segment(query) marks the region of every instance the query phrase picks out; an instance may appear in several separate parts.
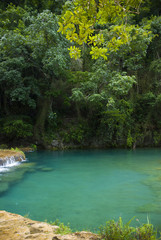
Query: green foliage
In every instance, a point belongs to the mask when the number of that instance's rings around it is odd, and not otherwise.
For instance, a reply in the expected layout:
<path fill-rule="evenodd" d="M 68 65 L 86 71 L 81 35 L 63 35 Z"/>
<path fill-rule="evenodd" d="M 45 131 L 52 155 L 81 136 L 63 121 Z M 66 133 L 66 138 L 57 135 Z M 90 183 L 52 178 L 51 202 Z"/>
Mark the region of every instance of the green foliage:
<path fill-rule="evenodd" d="M 135 118 L 137 122 L 138 123 L 139 123 L 141 127 L 147 131 L 147 129 L 152 127 L 153 123 L 155 123 L 157 127 L 157 125 L 155 122 L 156 119 L 154 118 L 158 118 L 156 114 L 157 114 L 157 111 L 156 106 L 157 108 L 156 101 L 156 97 L 152 92 L 148 92 L 140 96 L 137 96 L 134 112 Z"/>
<path fill-rule="evenodd" d="M 121 217 L 120 217 L 117 223 L 113 220 L 107 222 L 105 226 L 101 226 L 100 229 L 100 234 L 102 239 L 107 240 L 117 240 L 123 239 L 130 240 L 134 239 L 132 237 L 134 230 L 134 228 L 129 226 L 130 224 L 130 222 L 125 225 L 123 223 Z"/>
<path fill-rule="evenodd" d="M 127 140 L 127 147 L 131 148 L 133 144 L 134 140 L 131 135 L 131 134 L 130 130 L 128 133 Z"/>
<path fill-rule="evenodd" d="M 100 231 L 101 239 L 106 240 L 122 240 L 120 239 L 127 240 L 137 240 L 135 239 L 142 240 L 156 240 L 157 238 L 157 232 L 153 229 L 153 225 L 148 223 L 135 228 L 136 227 L 131 227 L 130 224 L 133 219 L 128 222 L 129 223 L 123 224 L 122 218 L 121 220 L 121 216 L 118 221 L 119 222 L 115 222 L 114 220 L 107 222 L 105 226 L 101 226 L 100 229 Z"/>
<path fill-rule="evenodd" d="M 84 100 L 84 96 L 81 90 L 79 89 L 74 88 L 73 90 L 72 88 L 72 94 L 71 99 L 76 102 L 82 102 Z"/>
<path fill-rule="evenodd" d="M 0 128 L 1 132 L 0 141 L 8 143 L 14 140 L 32 137 L 42 145 L 45 140 L 47 146 L 54 138 L 60 134 L 65 143 L 81 144 L 85 141 L 90 142 L 95 138 L 106 146 L 127 146 L 131 148 L 133 144 L 144 145 L 144 137 L 151 138 L 150 143 L 156 146 L 160 146 L 161 122 L 160 118 L 161 106 L 161 86 L 160 82 L 161 72 L 161 14 L 159 2 L 155 0 L 143 1 L 139 0 L 117 1 L 113 0 L 87 1 L 80 0 L 68 1 L 62 0 L 58 1 L 44 0 L 7 0 L 0 3 L 0 114 Z M 72 125 L 63 123 L 66 117 L 75 121 Z M 32 121 L 21 117 L 21 115 L 31 116 Z M 70 59 L 68 49 L 71 56 L 77 59 Z M 61 16 L 55 15 L 62 12 Z"/>
<path fill-rule="evenodd" d="M 36 85 L 35 80 L 33 73 L 30 77 L 28 74 L 23 74 L 30 71 L 29 56 L 26 36 L 24 32 L 25 32 L 26 23 L 24 19 L 26 18 L 30 19 L 30 14 L 23 9 L 19 7 L 15 8 L 14 6 L 9 6 L 6 11 L 0 14 L 1 20 L 2 18 L 1 25 L 0 34 L 1 40 L 0 49 L 1 53 L 0 62 L 0 84 L 2 91 L 1 93 L 3 97 L 5 91 L 5 96 L 8 102 L 18 102 L 24 105 L 28 104 L 27 105 L 32 108 L 35 108 L 36 106 L 35 100 L 33 96 L 39 95 L 39 91 Z"/>
<path fill-rule="evenodd" d="M 68 64 L 67 63 L 68 56 L 67 49 L 67 42 L 57 31 L 58 29 L 57 18 L 50 10 L 45 10 L 40 13 L 33 12 L 29 9 L 25 10 L 20 7 L 16 7 L 11 5 L 0 15 L 1 20 L 2 19 L 0 31 L 0 49 L 1 53 L 0 60 L 0 90 L 1 100 L 3 103 L 3 115 L 8 114 L 9 111 L 13 112 L 16 114 L 26 114 L 38 116 L 41 120 L 36 119 L 36 125 L 41 133 L 37 133 L 37 138 L 41 139 L 44 134 L 45 125 L 49 111 L 52 111 L 49 106 L 52 106 L 52 90 L 56 81 L 61 78 L 64 78 L 64 74 Z M 15 135 L 23 137 L 31 136 L 31 129 L 27 132 L 26 128 L 31 126 L 26 126 L 21 122 L 14 122 L 14 127 L 8 125 L 4 126 L 4 133 L 7 135 Z M 20 124 L 22 130 L 24 126 L 24 134 L 16 127 Z M 44 100 L 46 102 L 43 107 Z M 36 114 L 38 110 L 40 114 Z M 36 129 L 34 132 L 36 136 Z"/>
<path fill-rule="evenodd" d="M 54 0 L 56 1 L 50 0 L 4 0 L 6 1 L 1 1 L 0 5 L 2 9 L 4 9 L 9 5 L 7 4 L 11 4 L 25 8 L 26 7 L 28 7 L 36 10 L 40 12 L 41 12 L 45 9 L 48 9 L 57 14 L 60 14 L 62 10 L 62 7 L 65 2 L 65 0 L 58 0 L 60 1 Z"/>
<path fill-rule="evenodd" d="M 57 118 L 57 114 L 53 112 L 50 112 L 48 116 L 47 122 L 48 124 L 48 128 L 53 131 L 54 131 L 54 130 L 57 126 L 58 122 Z"/>
<path fill-rule="evenodd" d="M 100 226 L 100 230 L 98 234 L 98 239 L 107 240 L 154 240 L 161 239 L 157 237 L 157 232 L 153 227 L 153 225 L 149 223 L 149 221 L 145 224 L 140 224 L 140 226 L 134 227 L 130 226 L 132 220 L 136 218 L 135 217 L 125 224 L 123 222 L 121 217 L 118 218 L 120 219 L 116 222 L 113 220 L 108 221 L 105 225 Z M 57 220 L 53 222 L 49 222 L 49 224 L 59 226 L 55 233 L 58 234 L 64 235 L 73 233 L 69 225 L 65 225 L 62 223 L 57 219 Z M 139 223 L 138 219 L 135 220 Z"/>
<path fill-rule="evenodd" d="M 71 143 L 71 142 L 75 144 L 82 144 L 84 142 L 85 138 L 85 130 L 86 126 L 80 123 L 81 124 L 74 125 L 76 124 L 70 125 L 67 127 L 70 128 L 66 131 L 60 132 L 60 134 L 65 144 L 66 143 Z"/>
<path fill-rule="evenodd" d="M 156 132 L 155 130 L 154 134 L 153 139 L 154 137 L 154 143 L 157 147 L 161 142 L 161 133 L 160 132 Z"/>
<path fill-rule="evenodd" d="M 10 138 L 14 138 L 16 139 L 29 137 L 33 135 L 33 126 L 30 124 L 25 122 L 21 119 L 17 120 L 11 120 L 5 121 L 4 125 L 3 123 L 2 132 L 3 134 Z"/>
<path fill-rule="evenodd" d="M 114 74 L 113 78 L 109 81 L 109 90 L 113 91 L 115 93 L 113 94 L 120 95 L 126 95 L 132 87 L 135 82 L 136 84 L 135 77 L 136 76 L 126 76 L 126 73 L 122 72 L 122 74 L 118 73 L 112 73 Z"/>
<path fill-rule="evenodd" d="M 124 147 L 128 145 L 126 139 L 133 125 L 133 120 L 132 116 L 133 112 L 133 106 L 131 102 L 123 99 L 119 100 L 113 97 L 108 98 L 108 102 L 104 111 L 102 111 L 101 115 L 101 119 L 99 129 L 99 131 L 97 131 L 98 136 L 101 136 L 108 145 L 111 146 L 115 147 L 119 144 Z"/>
<path fill-rule="evenodd" d="M 108 1 L 100 0 L 97 4 L 97 1 L 93 0 L 87 2 L 80 0 L 74 0 L 72 9 L 68 9 L 63 13 L 62 17 L 59 22 L 59 32 L 65 35 L 68 40 L 77 44 L 77 46 L 72 46 L 69 49 L 71 57 L 76 59 L 80 58 L 82 49 L 78 46 L 82 46 L 87 43 L 91 48 L 90 54 L 92 55 L 92 59 L 96 59 L 100 57 L 106 60 L 108 56 L 113 52 L 116 52 L 121 46 L 128 45 L 135 39 L 139 36 L 141 36 L 139 27 L 135 28 L 137 27 L 131 25 L 127 25 L 127 21 L 130 10 L 134 9 L 138 10 L 142 1 L 141 0 L 127 1 L 123 3 L 119 1 Z M 105 33 L 108 31 L 108 35 L 110 38 L 106 41 L 106 33 L 104 36 L 104 31 L 98 28 L 96 33 L 95 28 L 96 24 L 103 26 L 108 23 L 114 24 L 110 29 L 106 29 Z M 141 32 L 143 36 L 148 38 L 150 32 L 145 29 Z"/>
<path fill-rule="evenodd" d="M 7 144 L 1 144 L 0 147 L 0 149 L 8 149 L 8 148 Z"/>
<path fill-rule="evenodd" d="M 14 151 L 19 153 L 24 156 L 25 159 L 25 155 L 24 152 L 20 150 L 20 149 L 16 147 L 17 148 L 11 148 L 11 151 Z"/>
<path fill-rule="evenodd" d="M 55 225 L 60 227 L 56 230 L 56 232 L 54 233 L 63 235 L 67 234 L 71 234 L 72 232 L 71 228 L 70 228 L 69 224 L 67 225 L 65 225 L 58 220 L 55 221 L 50 224 Z"/>
<path fill-rule="evenodd" d="M 157 238 L 157 234 L 156 229 L 155 231 L 152 224 L 143 224 L 142 226 L 136 229 L 136 236 L 135 234 L 136 238 L 143 240 L 141 239 L 146 240 L 146 239 L 149 240 L 156 240 Z"/>
<path fill-rule="evenodd" d="M 33 149 L 34 149 L 35 152 L 37 149 L 37 145 L 33 144 L 32 144 L 29 146 Z"/>

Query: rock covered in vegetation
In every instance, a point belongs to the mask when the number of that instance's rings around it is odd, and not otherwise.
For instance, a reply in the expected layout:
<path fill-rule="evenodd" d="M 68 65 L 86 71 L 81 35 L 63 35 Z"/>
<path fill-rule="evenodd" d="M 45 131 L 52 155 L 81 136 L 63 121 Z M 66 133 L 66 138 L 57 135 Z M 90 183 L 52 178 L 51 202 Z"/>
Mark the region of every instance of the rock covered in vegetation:
<path fill-rule="evenodd" d="M 0 166 L 4 166 L 4 165 L 18 161 L 20 161 L 25 160 L 25 156 L 23 152 L 16 150 L 0 150 Z"/>
<path fill-rule="evenodd" d="M 36 150 L 36 144 L 34 149 L 34 147 L 20 147 L 19 149 L 24 152 L 32 152 Z"/>
<path fill-rule="evenodd" d="M 58 226 L 54 226 L 44 222 L 40 222 L 31 220 L 16 214 L 14 214 L 4 211 L 0 211 L 0 239 L 7 240 L 23 240 L 27 239 L 34 240 L 83 240 L 95 240 L 99 239 L 98 235 L 88 232 L 78 232 L 66 235 L 56 234 L 56 232 L 59 228 Z"/>

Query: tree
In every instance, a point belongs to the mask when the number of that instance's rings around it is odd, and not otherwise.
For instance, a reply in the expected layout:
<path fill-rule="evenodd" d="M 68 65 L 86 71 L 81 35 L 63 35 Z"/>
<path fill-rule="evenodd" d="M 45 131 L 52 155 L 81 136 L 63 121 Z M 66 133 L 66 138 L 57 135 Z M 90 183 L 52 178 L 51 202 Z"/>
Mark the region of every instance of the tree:
<path fill-rule="evenodd" d="M 11 4 L 15 5 L 17 7 L 23 7 L 21 8 L 28 7 L 34 9 L 35 9 L 39 12 L 41 12 L 46 9 L 50 10 L 54 13 L 59 14 L 61 14 L 63 4 L 64 4 L 66 0 L 2 0 L 0 4 L 1 9 L 5 9 Z"/>
<path fill-rule="evenodd" d="M 83 45 L 88 44 L 91 48 L 90 53 L 93 59 L 97 59 L 98 57 L 102 57 L 106 60 L 110 53 L 119 49 L 119 47 L 130 42 L 131 38 L 131 32 L 134 26 L 128 26 L 128 15 L 132 12 L 138 13 L 140 5 L 142 0 L 123 1 L 115 0 L 110 1 L 108 0 L 98 0 L 100 1 L 93 0 L 89 1 L 75 0 L 71 9 L 65 11 L 61 18 L 59 22 L 59 31 L 63 34 L 65 34 L 66 38 L 77 45 L 72 46 L 69 48 L 71 57 L 78 58 L 81 56 L 81 51 L 83 51 Z M 109 37 L 107 42 L 104 33 L 108 31 Z M 137 35 L 137 30 L 134 34 Z M 143 33 L 148 35 L 148 30 L 147 33 Z"/>
<path fill-rule="evenodd" d="M 26 74 L 30 66 L 29 61 L 28 63 L 29 54 L 26 37 L 24 33 L 25 29 L 25 24 L 23 21 L 24 16 L 28 17 L 30 15 L 26 11 L 19 7 L 15 8 L 16 7 L 9 6 L 6 11 L 1 13 L 0 16 L 1 21 L 0 28 L 0 36 L 1 40 L 0 45 L 0 49 L 1 53 L 0 58 L 0 81 L 1 91 L 2 113 L 6 115 L 11 113 L 10 112 L 12 108 L 14 112 L 14 108 L 13 106 L 16 101 L 23 105 L 27 105 L 32 108 L 36 108 L 36 103 L 33 96 L 39 94 L 38 90 L 35 84 L 34 78 L 31 74 L 30 76 Z"/>
<path fill-rule="evenodd" d="M 42 144 L 45 134 L 45 122 L 50 111 L 52 111 L 52 93 L 55 86 L 55 82 L 61 79 L 67 66 L 67 61 L 68 55 L 66 45 L 67 43 L 63 39 L 61 35 L 57 32 L 58 28 L 57 19 L 49 10 L 45 10 L 41 13 L 37 14 L 31 14 L 19 7 L 9 6 L 5 14 L 3 13 L 3 18 L 1 30 L 1 42 L 0 46 L 1 50 L 0 63 L 0 73 L 1 79 L 0 81 L 3 101 L 3 109 L 5 114 L 9 113 L 7 107 L 11 107 L 8 103 L 18 102 L 32 109 L 33 108 L 37 114 L 35 121 L 34 134 L 35 139 Z M 12 21 L 12 15 L 16 16 L 15 21 Z"/>
<path fill-rule="evenodd" d="M 46 119 L 49 112 L 52 108 L 52 92 L 55 87 L 55 81 L 59 80 L 63 74 L 67 66 L 67 58 L 66 43 L 61 36 L 57 31 L 58 27 L 56 18 L 49 10 L 45 10 L 34 18 L 33 18 L 32 22 L 27 29 L 27 33 L 29 34 L 28 41 L 31 50 L 30 59 L 36 71 L 37 79 L 39 79 L 40 95 L 38 102 L 38 114 L 35 127 L 35 137 L 38 141 L 44 137 L 44 128 Z"/>

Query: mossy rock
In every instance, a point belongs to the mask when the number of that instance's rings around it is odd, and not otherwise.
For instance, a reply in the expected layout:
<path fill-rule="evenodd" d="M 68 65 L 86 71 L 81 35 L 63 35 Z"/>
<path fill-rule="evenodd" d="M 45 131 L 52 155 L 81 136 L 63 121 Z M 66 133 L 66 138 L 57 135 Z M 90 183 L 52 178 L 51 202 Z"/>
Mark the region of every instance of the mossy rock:
<path fill-rule="evenodd" d="M 35 167 L 36 163 L 24 162 L 16 167 L 19 169 L 25 168 L 28 169 L 32 167 Z"/>
<path fill-rule="evenodd" d="M 5 173 L 1 175 L 0 184 L 0 193 L 3 193 L 8 190 L 9 187 L 13 184 L 17 182 L 20 182 L 26 172 L 28 172 L 35 171 L 33 167 L 35 166 L 35 163 L 24 163 L 22 164 L 21 164 L 17 166 L 16 165 L 16 169 L 14 168 L 12 168 L 9 172 L 5 172 Z"/>
<path fill-rule="evenodd" d="M 137 208 L 136 212 L 141 213 L 159 213 L 160 215 L 161 211 L 161 204 L 157 203 L 156 204 L 150 203 L 148 204 L 146 204 L 142 206 Z"/>
<path fill-rule="evenodd" d="M 46 172 L 54 171 L 53 170 L 53 168 L 42 168 L 41 171 Z"/>
<path fill-rule="evenodd" d="M 49 172 L 55 170 L 52 168 L 48 167 L 38 166 L 37 169 L 38 171 Z"/>

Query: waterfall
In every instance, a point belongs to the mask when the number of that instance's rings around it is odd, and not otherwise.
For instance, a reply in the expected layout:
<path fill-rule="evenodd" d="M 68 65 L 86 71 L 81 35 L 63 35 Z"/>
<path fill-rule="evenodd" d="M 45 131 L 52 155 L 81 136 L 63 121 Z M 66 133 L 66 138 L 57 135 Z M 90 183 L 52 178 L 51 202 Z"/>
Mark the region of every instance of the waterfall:
<path fill-rule="evenodd" d="M 9 156 L 11 157 L 7 157 L 2 160 L 1 158 L 0 161 L 0 172 L 7 171 L 8 171 L 10 167 L 16 166 L 20 164 L 22 160 L 23 162 L 24 160 L 24 158 L 20 156 L 19 155 L 19 159 L 18 161 L 16 156 Z"/>

